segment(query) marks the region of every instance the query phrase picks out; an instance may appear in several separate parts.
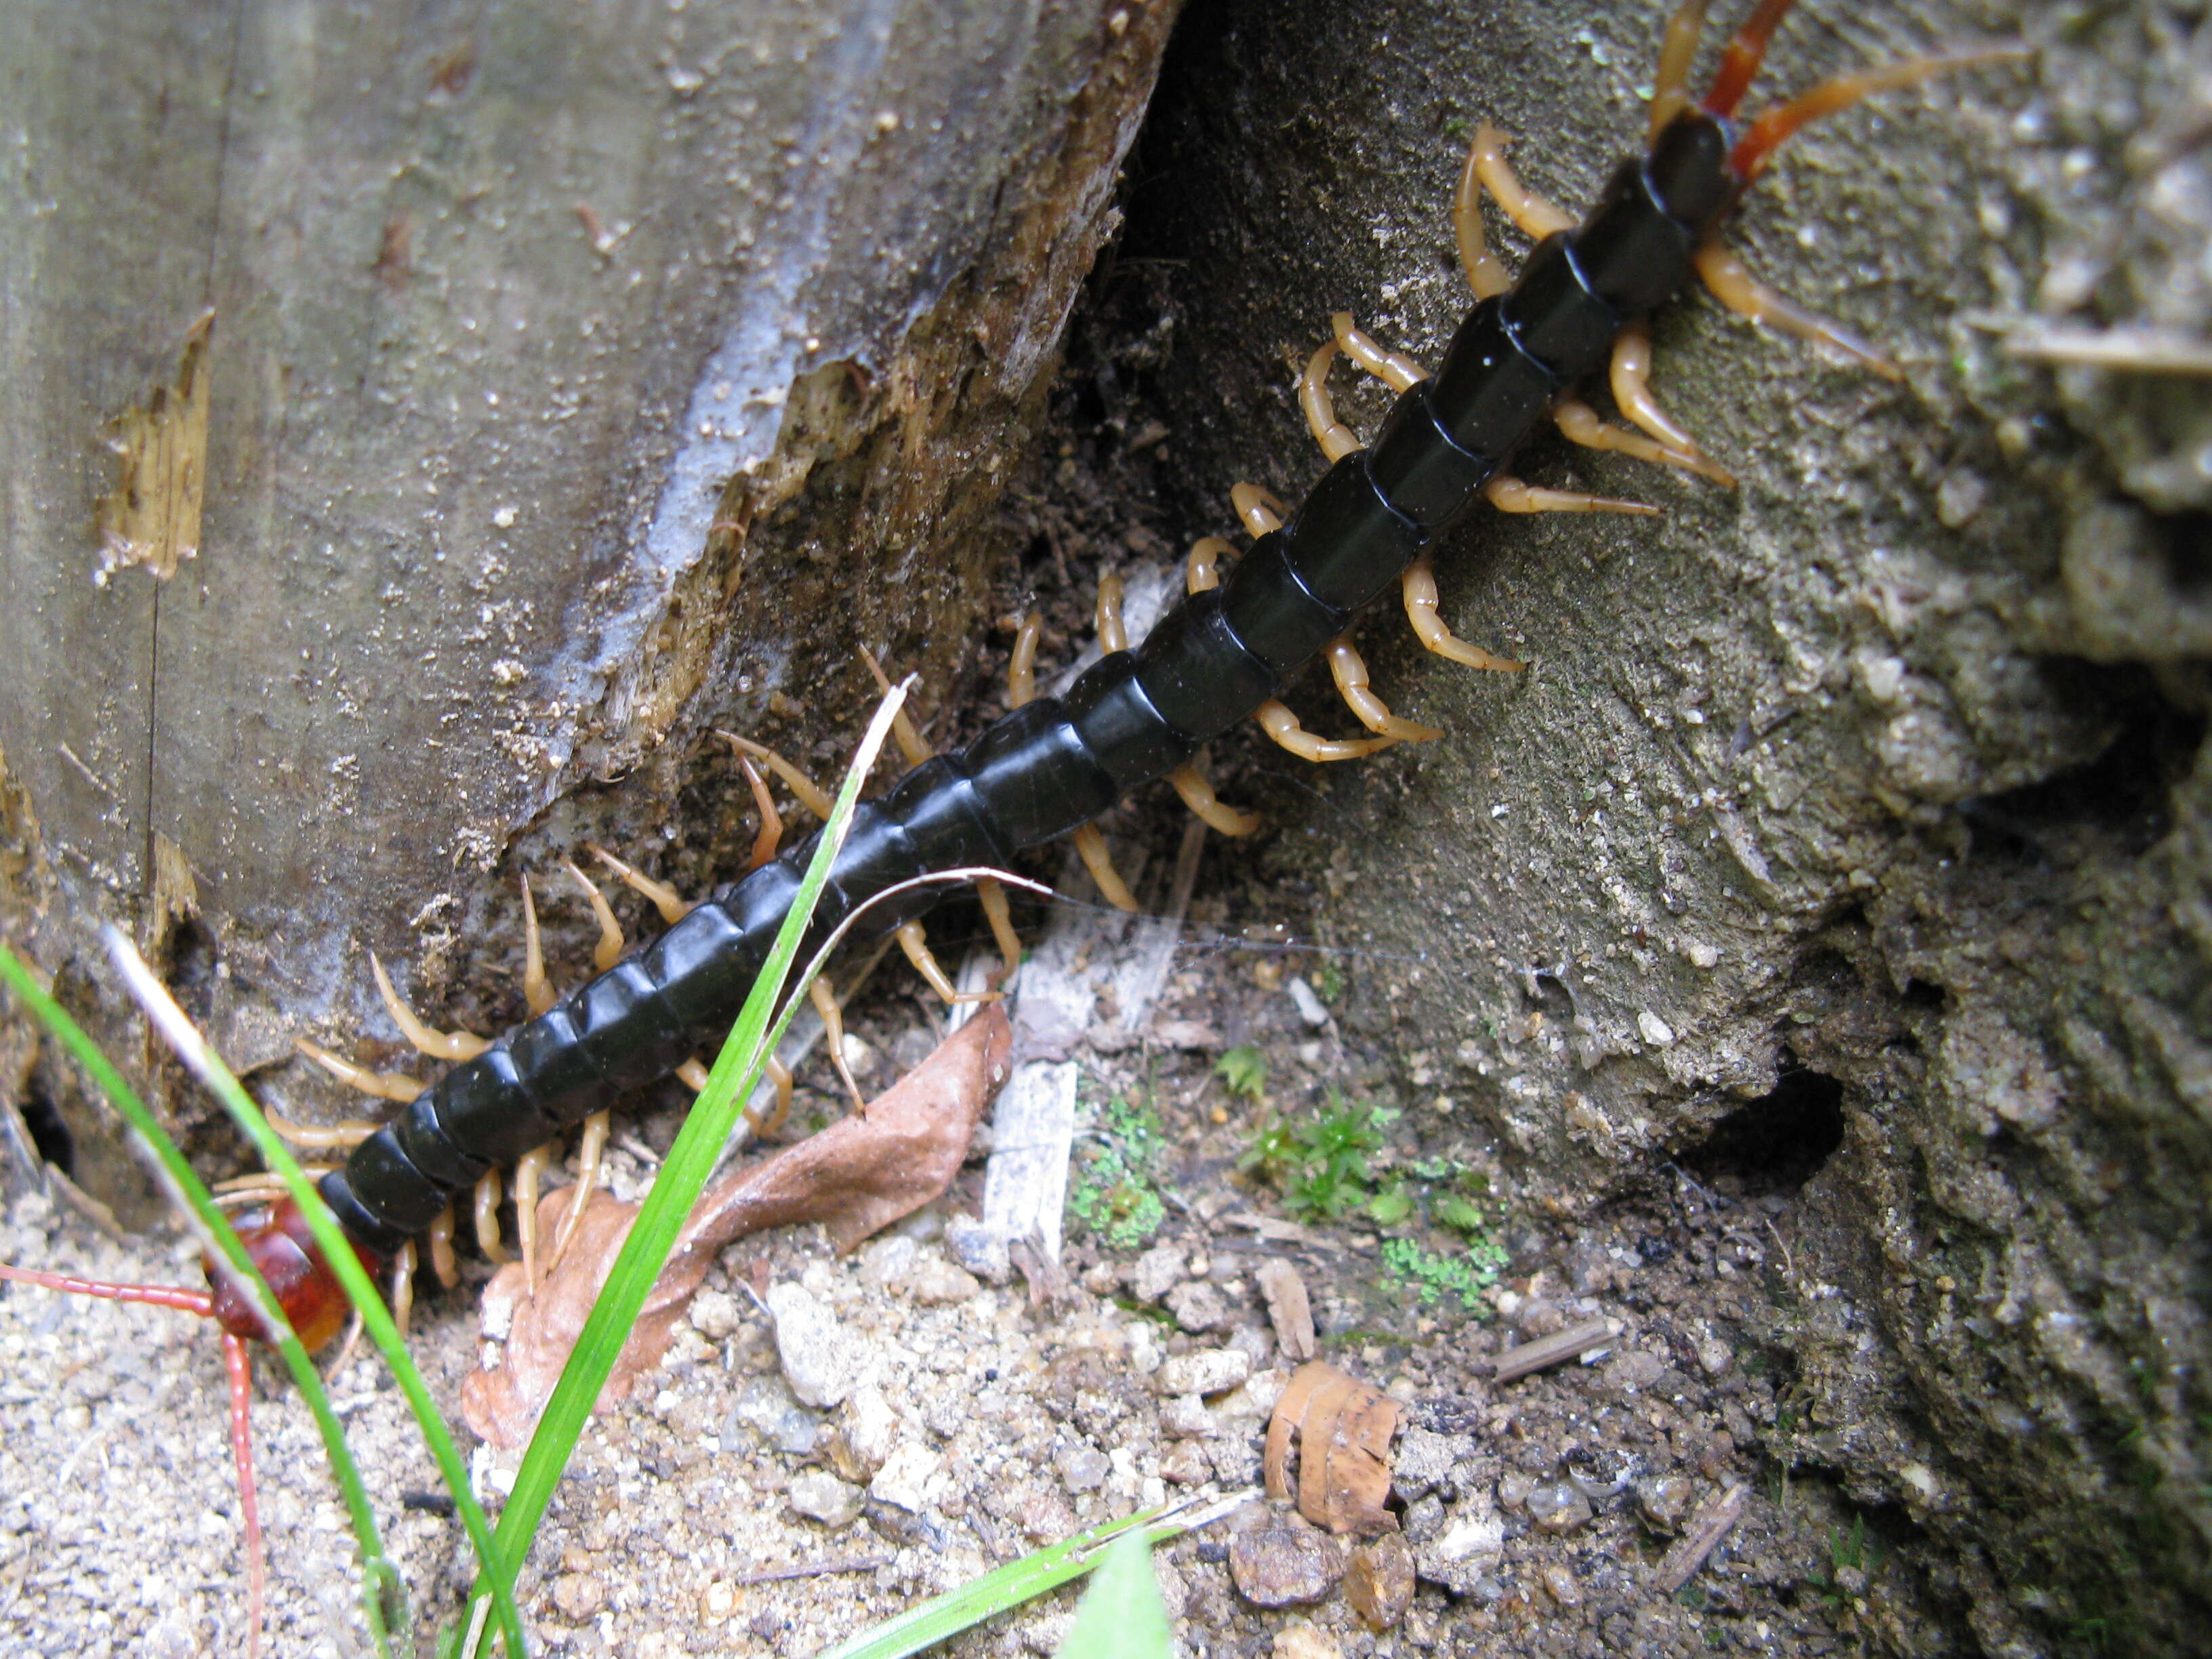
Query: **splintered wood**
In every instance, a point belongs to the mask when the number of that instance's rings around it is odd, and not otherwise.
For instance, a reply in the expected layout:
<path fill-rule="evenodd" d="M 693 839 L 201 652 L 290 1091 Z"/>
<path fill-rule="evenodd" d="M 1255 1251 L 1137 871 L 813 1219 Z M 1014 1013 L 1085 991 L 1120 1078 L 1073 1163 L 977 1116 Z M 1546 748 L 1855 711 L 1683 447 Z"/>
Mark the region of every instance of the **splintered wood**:
<path fill-rule="evenodd" d="M 657 1365 L 720 1249 L 736 1238 L 771 1227 L 817 1221 L 842 1253 L 933 1199 L 948 1187 L 966 1155 L 977 1121 L 1007 1076 L 1012 1032 L 1001 1006 L 993 1003 L 867 1109 L 767 1159 L 725 1176 L 703 1194 L 684 1225 L 601 1395 L 601 1406 L 623 1399 L 637 1379 Z M 590 1194 L 578 1232 L 560 1260 L 531 1286 L 519 1261 L 503 1267 L 485 1290 L 486 1309 L 505 1300 L 514 1311 L 501 1362 L 463 1379 L 463 1413 L 471 1429 L 493 1445 L 510 1449 L 526 1443 L 635 1221 L 638 1207 L 596 1191 Z M 539 1237 L 553 1239 L 578 1189 L 572 1185 L 547 1195 L 538 1209 Z"/>
<path fill-rule="evenodd" d="M 103 586 L 115 569 L 142 565 L 156 579 L 165 580 L 199 550 L 208 441 L 209 403 L 208 348 L 215 313 L 204 312 L 186 333 L 173 386 L 156 386 L 143 407 L 133 407 L 112 422 L 108 444 L 118 458 L 118 482 L 99 504 L 98 526 L 102 544 L 101 563 L 94 579 Z"/>
<path fill-rule="evenodd" d="M 1316 1360 L 1297 1370 L 1277 1402 L 1267 1429 L 1263 1465 L 1267 1492 L 1278 1500 L 1290 1497 L 1289 1462 L 1293 1433 L 1297 1437 L 1297 1508 L 1306 1519 L 1334 1533 L 1375 1534 L 1396 1530 L 1397 1520 L 1385 1508 L 1393 1478 L 1389 1447 L 1400 1421 L 1401 1404 L 1326 1362 Z"/>

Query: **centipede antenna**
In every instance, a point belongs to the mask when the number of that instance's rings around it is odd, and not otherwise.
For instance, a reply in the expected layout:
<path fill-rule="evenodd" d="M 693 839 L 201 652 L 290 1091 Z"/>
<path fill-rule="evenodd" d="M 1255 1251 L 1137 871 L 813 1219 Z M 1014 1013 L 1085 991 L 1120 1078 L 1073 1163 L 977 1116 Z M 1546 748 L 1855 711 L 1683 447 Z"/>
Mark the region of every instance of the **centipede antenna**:
<path fill-rule="evenodd" d="M 1724 51 L 1723 59 L 1702 106 L 1706 113 L 1723 118 L 1732 116 L 1760 67 L 1770 40 L 1795 0 L 1762 0 L 1735 33 Z"/>
<path fill-rule="evenodd" d="M 1653 143 L 1676 116 L 1690 106 L 1691 98 L 1686 89 L 1690 70 L 1702 31 L 1710 0 L 1684 0 L 1671 15 L 1664 33 L 1655 74 L 1648 138 Z"/>
<path fill-rule="evenodd" d="M 1838 76 L 1763 112 L 1747 125 L 1729 153 L 1729 166 L 1737 179 L 1747 185 L 1759 176 L 1782 143 L 1809 123 L 1846 108 L 1870 95 L 1911 85 L 1941 75 L 1993 63 L 2021 60 L 2033 56 L 2027 47 L 2008 42 L 2000 46 L 1966 49 L 1898 62 Z"/>

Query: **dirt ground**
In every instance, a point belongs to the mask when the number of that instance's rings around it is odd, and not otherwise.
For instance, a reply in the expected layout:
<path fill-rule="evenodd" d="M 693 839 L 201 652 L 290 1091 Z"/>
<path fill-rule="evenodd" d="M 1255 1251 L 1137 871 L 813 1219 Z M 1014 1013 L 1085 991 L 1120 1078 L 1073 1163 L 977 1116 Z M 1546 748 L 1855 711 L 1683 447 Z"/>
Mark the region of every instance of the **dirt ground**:
<path fill-rule="evenodd" d="M 1164 1550 L 1158 1576 L 1191 1654 L 1437 1652 L 1832 1652 L 1873 1625 L 1923 1653 L 1942 1650 L 1879 1534 L 1854 1534 L 1832 1492 L 1782 1473 L 1792 1415 L 1788 1362 L 1753 1334 L 1766 1306 L 1820 1298 L 1791 1272 L 1795 1196 L 1787 1166 L 1717 1146 L 1570 1231 L 1517 1207 L 1510 1179 L 1444 1123 L 1413 1112 L 1392 1124 L 1374 1173 L 1448 1158 L 1480 1172 L 1507 1266 L 1469 1310 L 1449 1291 L 1431 1304 L 1386 1273 L 1375 1224 L 1290 1218 L 1274 1189 L 1237 1166 L 1267 1121 L 1327 1110 L 1328 1086 L 1370 1105 L 1395 1101 L 1384 1066 L 1293 1000 L 1326 957 L 1249 947 L 1186 951 L 1153 1025 L 1193 1048 L 1114 1036 L 1082 1052 L 1087 1146 L 1115 1138 L 1109 1102 L 1140 1103 L 1160 1126 L 1146 1167 L 1164 1202 L 1158 1231 L 1120 1247 L 1077 1224 L 1059 1303 L 966 1274 L 945 1243 L 945 1216 L 976 1208 L 980 1164 L 941 1202 L 841 1261 L 811 1228 L 740 1243 L 712 1276 L 654 1389 L 588 1430 L 525 1576 L 524 1609 L 548 1653 L 805 1655 L 1042 1543 L 1193 1488 L 1253 1483 L 1267 1411 L 1288 1373 L 1253 1277 L 1267 1257 L 1292 1262 L 1309 1287 L 1322 1353 L 1410 1407 L 1395 1499 L 1425 1578 L 1402 1626 L 1371 1634 L 1334 1589 L 1314 1603 L 1263 1611 L 1231 1583 L 1225 1522 Z M 0 1307 L 0 1645 L 18 1653 L 242 1652 L 246 1601 L 218 1361 L 210 1333 L 181 1316 L 11 1288 Z M 304 1406 L 264 1363 L 253 1417 L 271 1559 L 270 1652 L 342 1655 L 361 1650 L 352 1543 Z M 428 1498 L 436 1475 L 397 1394 L 364 1357 L 339 1373 L 333 1392 L 424 1631 L 452 1614 L 467 1570 L 459 1528 Z M 867 1413 L 805 1407 L 791 1393 L 775 1338 L 737 1277 L 809 1290 L 859 1345 L 858 1395 L 888 1406 L 891 1425 L 841 1481 L 830 1443 Z M 44 1198 L 18 1194 L 0 1228 L 0 1258 L 100 1276 L 191 1282 L 190 1249 L 129 1251 Z M 1654 1591 L 1655 1568 L 1696 1509 L 1741 1484 L 1742 1517 L 1702 1571 L 1674 1596 Z M 1485 1363 L 1501 1349 L 1596 1315 L 1620 1328 L 1583 1361 L 1498 1385 Z M 430 1304 L 412 1346 L 442 1400 L 477 1352 L 466 1290 Z M 975 1654 L 1051 1651 L 1073 1606 L 1067 1591 L 954 1645 Z M 1169 1361 L 1226 1350 L 1250 1376 L 1198 1409 L 1158 1389 Z M 856 1022 L 873 1054 L 904 1054 L 929 1039 L 922 1006 L 899 990 Z M 633 1191 L 669 1123 L 655 1117 L 617 1147 L 613 1185 Z M 1227 1046 L 1256 1052 L 1267 1068 L 1263 1103 L 1231 1092 L 1214 1064 Z M 1200 897 L 1203 934 L 1285 921 Z M 834 1109 L 825 1089 L 807 1090 L 801 1114 Z"/>

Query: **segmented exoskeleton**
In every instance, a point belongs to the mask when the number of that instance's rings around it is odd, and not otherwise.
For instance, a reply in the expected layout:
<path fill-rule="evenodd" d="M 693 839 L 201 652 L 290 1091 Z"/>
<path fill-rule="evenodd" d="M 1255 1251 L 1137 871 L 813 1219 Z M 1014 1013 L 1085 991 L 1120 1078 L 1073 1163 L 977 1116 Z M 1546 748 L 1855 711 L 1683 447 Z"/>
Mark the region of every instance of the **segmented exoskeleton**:
<path fill-rule="evenodd" d="M 1729 118 L 1789 0 L 1767 0 L 1735 40 L 1705 107 L 1690 106 L 1675 85 L 1648 154 L 1624 161 L 1582 223 L 1543 240 L 1511 288 L 1476 305 L 1455 333 L 1435 375 L 1401 392 L 1372 446 L 1339 459 L 1279 530 L 1263 535 L 1217 587 L 1189 594 L 1135 648 L 1103 656 L 1066 693 L 1014 709 L 963 750 L 932 758 L 859 811 L 813 921 L 807 951 L 886 889 L 934 869 L 1006 865 L 1019 851 L 1076 831 L 1131 792 L 1182 768 L 1207 741 L 1255 712 L 1480 503 L 1483 490 L 1565 394 L 1603 365 L 1625 330 L 1681 288 L 1753 175 L 1789 127 L 1736 131 Z M 321 1192 L 348 1233 L 379 1254 L 394 1254 L 489 1168 L 516 1158 L 720 1039 L 769 951 L 813 847 L 811 837 L 699 904 L 658 939 L 448 1072 L 320 1182 Z M 919 889 L 875 907 L 863 926 L 885 932 L 926 909 L 939 895 Z M 1827 99 L 1832 107 L 1868 90 L 1869 76 Z"/>
<path fill-rule="evenodd" d="M 1007 865 L 1019 851 L 1080 830 L 1133 790 L 1170 777 L 1200 815 L 1236 834 L 1241 826 L 1188 768 L 1202 745 L 1249 714 L 1311 759 L 1342 758 L 1394 741 L 1436 736 L 1383 710 L 1344 635 L 1354 615 L 1399 582 L 1417 630 L 1430 648 L 1481 667 L 1517 668 L 1455 640 L 1437 620 L 1427 556 L 1487 498 L 1513 511 L 1546 505 L 1501 474 L 1505 461 L 1550 418 L 1580 441 L 1726 478 L 1650 401 L 1644 389 L 1643 319 L 1697 275 L 1735 309 L 1880 360 L 1757 284 L 1719 244 L 1716 232 L 1778 144 L 1804 122 L 1879 90 L 1992 54 L 1927 58 L 1830 82 L 1739 129 L 1731 118 L 1790 0 L 1762 0 L 1733 40 L 1702 106 L 1683 91 L 1706 0 L 1687 0 L 1675 11 L 1660 59 L 1648 152 L 1624 161 L 1579 224 L 1517 190 L 1487 129 L 1470 157 L 1457 215 L 1468 275 L 1482 298 L 1459 326 L 1433 376 L 1376 347 L 1340 318 L 1337 343 L 1399 392 L 1371 447 L 1336 424 L 1320 381 L 1335 347 L 1323 347 L 1301 385 L 1308 420 L 1334 465 L 1283 521 L 1239 487 L 1239 509 L 1259 539 L 1222 577 L 1210 539 L 1194 552 L 1188 595 L 1132 650 L 1117 643 L 1061 697 L 1025 702 L 963 750 L 927 760 L 857 813 L 802 950 L 804 957 L 865 908 L 868 931 L 898 928 L 935 902 L 935 889 L 890 890 L 930 872 Z M 453 1066 L 320 1180 L 320 1193 L 364 1255 L 397 1255 L 488 1170 L 518 1158 L 720 1040 L 744 999 L 799 888 L 814 844 L 810 838 L 694 906 L 655 941 Z M 333 1330 L 343 1295 L 286 1200 L 246 1235 L 297 1330 Z M 1347 697 L 1377 737 L 1336 744 L 1310 738 L 1275 697 L 1325 647 Z M 1478 176 L 1524 225 L 1547 234 L 1510 286 L 1480 246 Z M 1616 398 L 1649 437 L 1605 428 L 1569 395 L 1611 357 Z M 216 1310 L 236 1335 L 261 1335 L 256 1317 Z M 1560 496 L 1549 503 L 1581 509 L 1625 505 Z"/>

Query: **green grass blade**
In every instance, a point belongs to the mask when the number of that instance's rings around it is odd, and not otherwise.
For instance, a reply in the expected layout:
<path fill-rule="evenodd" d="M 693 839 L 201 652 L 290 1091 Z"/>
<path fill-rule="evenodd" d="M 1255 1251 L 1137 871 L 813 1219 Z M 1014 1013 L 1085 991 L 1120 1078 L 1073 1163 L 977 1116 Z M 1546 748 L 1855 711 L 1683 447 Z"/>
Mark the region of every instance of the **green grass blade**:
<path fill-rule="evenodd" d="M 1154 1546 L 1212 1523 L 1258 1495 L 1249 1488 L 1221 1498 L 1199 1500 L 1164 1511 L 1146 1511 L 1094 1528 L 1008 1564 L 957 1589 L 944 1593 L 817 1656 L 816 1659 L 902 1659 L 1093 1571 L 1105 1558 L 1107 1547 L 1125 1537 L 1139 1537 Z"/>
<path fill-rule="evenodd" d="M 313 1414 L 350 1517 L 364 1563 L 363 1606 L 366 1622 L 378 1652 L 391 1659 L 390 1613 L 404 1621 L 404 1587 L 384 1552 L 359 1470 L 349 1456 L 343 1433 L 309 1354 L 277 1314 L 275 1297 L 252 1262 L 234 1228 L 159 1123 L 91 1038 L 40 984 L 27 966 L 4 944 L 0 944 L 0 981 L 3 981 L 65 1048 L 146 1145 L 210 1241 L 256 1300 L 270 1329 L 283 1333 L 276 1346 Z"/>
<path fill-rule="evenodd" d="M 112 927 L 103 930 L 112 957 L 134 997 L 181 1060 L 218 1098 L 297 1203 L 327 1263 L 341 1283 L 410 1406 L 481 1560 L 496 1565 L 492 1530 L 470 1488 L 465 1467 L 383 1299 L 317 1189 L 235 1078 L 184 1015 L 124 934 Z M 495 1574 L 495 1601 L 515 1654 L 521 1654 L 521 1626 L 512 1594 L 512 1573 Z M 364 1493 L 360 1517 L 368 1516 Z"/>
<path fill-rule="evenodd" d="M 742 1011 L 647 1195 L 539 1420 L 499 1522 L 495 1540 L 503 1563 L 520 1565 L 571 1451 L 641 1310 L 758 1075 L 768 1048 L 769 1020 L 855 809 L 860 789 L 903 699 L 903 690 L 894 690 L 879 707 L 838 796 L 797 896 Z"/>
<path fill-rule="evenodd" d="M 1173 1659 L 1172 1626 L 1152 1568 L 1150 1543 L 1142 1532 L 1132 1530 L 1108 1547 L 1078 1609 L 1077 1618 L 1056 1653 L 1055 1659 Z"/>

